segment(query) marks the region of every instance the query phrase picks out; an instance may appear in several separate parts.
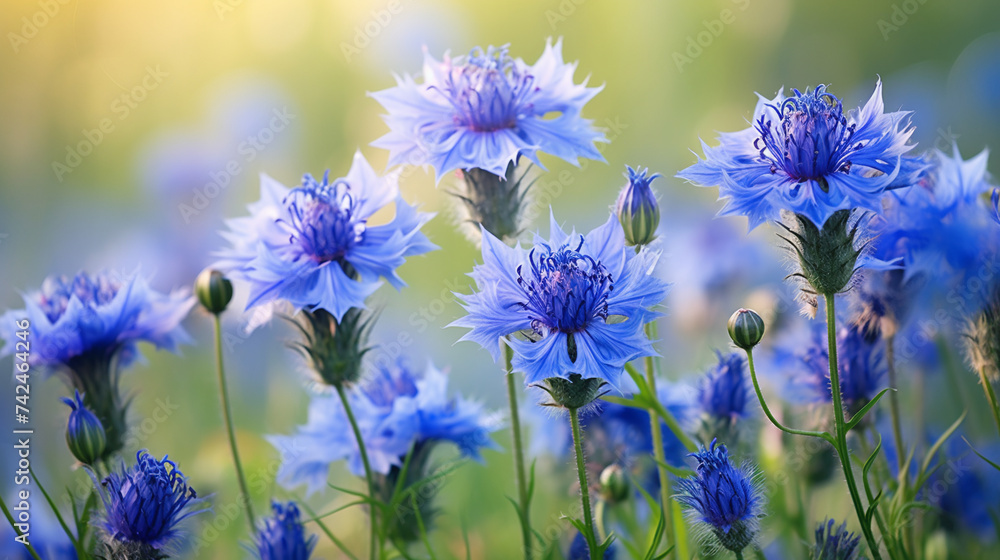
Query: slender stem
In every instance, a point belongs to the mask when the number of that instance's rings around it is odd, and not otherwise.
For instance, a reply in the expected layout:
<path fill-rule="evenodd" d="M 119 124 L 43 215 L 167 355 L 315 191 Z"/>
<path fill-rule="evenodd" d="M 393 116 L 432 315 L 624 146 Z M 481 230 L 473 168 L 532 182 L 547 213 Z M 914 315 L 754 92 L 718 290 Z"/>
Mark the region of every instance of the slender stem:
<path fill-rule="evenodd" d="M 860 524 L 871 554 L 874 560 L 881 560 L 878 544 L 874 537 L 870 524 L 866 522 L 865 508 L 861 500 L 850 459 L 849 451 L 846 438 L 847 432 L 839 380 L 836 333 L 835 303 L 833 294 L 826 294 L 824 298 L 826 302 L 826 313 L 830 378 L 833 406 L 836 444 L 835 448 L 840 459 L 852 501 Z"/>
<path fill-rule="evenodd" d="M 532 560 L 532 542 L 530 522 L 530 497 L 526 477 L 521 429 L 518 409 L 517 390 L 516 381 L 512 365 L 513 351 L 510 346 L 505 346 L 505 356 L 506 380 L 510 412 L 515 474 L 520 512 L 519 521 L 520 519 L 524 556 L 525 560 Z"/>
<path fill-rule="evenodd" d="M 660 495 L 661 507 L 664 518 L 664 531 L 668 543 L 677 549 L 675 529 L 673 524 L 670 498 L 671 492 L 669 475 L 665 467 L 666 459 L 661 422 L 659 416 L 653 411 L 649 411 L 652 441 L 654 456 L 656 460 L 660 485 Z M 645 358 L 646 379 L 652 398 L 657 398 L 656 383 L 653 358 L 650 356 Z M 647 334 L 652 335 L 647 324 Z"/>
<path fill-rule="evenodd" d="M 23 535 L 22 531 L 18 527 L 4 500 L 0 496 L 0 507 L 11 526 L 15 531 L 16 535 L 19 537 Z M 26 544 L 24 545 L 32 557 L 36 560 L 41 560 L 41 558 L 27 539 L 25 539 Z"/>
<path fill-rule="evenodd" d="M 998 402 L 996 394 L 992 386 L 990 381 L 986 375 L 985 367 L 981 367 L 978 372 L 980 381 L 990 405 L 998 431 L 1000 431 L 1000 406 L 998 406 Z"/>
<path fill-rule="evenodd" d="M 364 441 L 342 383 L 335 386 L 357 442 L 360 456 L 363 464 L 369 497 L 373 502 L 370 506 L 370 536 L 369 557 L 374 560 L 381 555 L 377 549 L 381 547 L 381 541 L 376 538 L 377 532 L 377 513 L 374 505 L 375 495 L 375 487 L 373 474 Z"/>
<path fill-rule="evenodd" d="M 735 556 L 736 560 L 744 560 L 744 556 L 743 555 L 742 550 L 738 551 L 735 551 Z"/>
<path fill-rule="evenodd" d="M 591 508 L 589 486 L 586 473 L 582 431 L 579 420 L 578 409 L 569 409 L 578 475 L 581 489 L 581 502 L 583 510 L 584 522 L 589 532 L 588 541 L 590 560 L 602 560 L 598 554 L 596 536 Z"/>
<path fill-rule="evenodd" d="M 597 538 L 602 541 L 607 538 L 608 534 L 606 528 L 604 519 L 606 514 L 607 502 L 602 499 L 598 499 L 594 507 L 595 523 L 597 531 Z"/>
<path fill-rule="evenodd" d="M 221 331 L 221 323 L 219 315 L 214 315 L 215 342 L 217 374 L 222 412 L 227 431 L 230 448 L 234 463 L 243 504 L 249 525 L 251 538 L 255 533 L 256 526 L 250 497 L 237 445 L 228 394 L 227 384 L 224 371 Z"/>
<path fill-rule="evenodd" d="M 820 432 L 794 429 L 786 427 L 779 422 L 774 416 L 767 405 L 759 385 L 755 370 L 752 349 L 747 349 L 746 352 L 748 360 L 748 368 L 750 372 L 753 386 L 761 406 L 766 416 L 773 425 L 780 430 L 790 434 L 822 438 L 833 443 L 827 434 Z"/>

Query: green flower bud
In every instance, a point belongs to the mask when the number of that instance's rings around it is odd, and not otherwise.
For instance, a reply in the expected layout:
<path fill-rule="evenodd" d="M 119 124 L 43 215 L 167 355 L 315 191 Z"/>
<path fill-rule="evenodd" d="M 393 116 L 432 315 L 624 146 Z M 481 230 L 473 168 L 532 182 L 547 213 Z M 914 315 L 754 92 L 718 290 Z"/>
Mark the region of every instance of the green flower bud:
<path fill-rule="evenodd" d="M 583 378 L 580 374 L 572 373 L 568 379 L 554 377 L 545 379 L 539 387 L 548 392 L 553 401 L 554 405 L 571 410 L 580 409 L 590 404 L 600 395 L 600 391 L 605 383 L 603 379 L 597 378 Z"/>
<path fill-rule="evenodd" d="M 627 166 L 626 177 L 629 181 L 621 191 L 616 203 L 616 213 L 624 232 L 627 243 L 631 246 L 648 244 L 654 240 L 660 219 L 660 213 L 657 200 L 650 186 L 652 181 L 659 177 L 659 173 L 647 177 L 647 169 L 633 168 Z"/>
<path fill-rule="evenodd" d="M 83 464 L 91 465 L 104 454 L 107 442 L 106 432 L 102 424 L 95 414 L 84 405 L 83 398 L 79 391 L 75 391 L 74 399 L 65 398 L 61 399 L 72 409 L 67 425 L 66 442 L 73 456 Z"/>
<path fill-rule="evenodd" d="M 602 499 L 609 503 L 618 503 L 628 499 L 630 488 L 628 479 L 622 467 L 616 463 L 608 466 L 602 471 L 599 477 L 600 491 Z"/>
<path fill-rule="evenodd" d="M 765 325 L 763 320 L 755 311 L 741 308 L 734 313 L 730 318 L 728 322 L 728 331 L 731 338 L 736 346 L 744 350 L 750 350 L 759 343 L 762 338 L 765 331 Z"/>
<path fill-rule="evenodd" d="M 218 315 L 224 311 L 232 298 L 233 290 L 231 282 L 223 276 L 221 272 L 211 269 L 205 269 L 198 276 L 195 282 L 195 293 L 199 301 L 211 314 Z"/>
<path fill-rule="evenodd" d="M 789 276 L 801 278 L 809 287 L 802 289 L 809 295 L 831 295 L 839 293 L 848 288 L 857 269 L 864 245 L 856 242 L 859 230 L 859 226 L 856 220 L 851 221 L 851 210 L 839 210 L 827 219 L 821 229 L 816 226 L 811 219 L 800 214 L 784 215 L 783 222 L 777 223 L 787 232 L 788 236 L 780 235 L 791 247 L 798 261 L 799 270 Z"/>

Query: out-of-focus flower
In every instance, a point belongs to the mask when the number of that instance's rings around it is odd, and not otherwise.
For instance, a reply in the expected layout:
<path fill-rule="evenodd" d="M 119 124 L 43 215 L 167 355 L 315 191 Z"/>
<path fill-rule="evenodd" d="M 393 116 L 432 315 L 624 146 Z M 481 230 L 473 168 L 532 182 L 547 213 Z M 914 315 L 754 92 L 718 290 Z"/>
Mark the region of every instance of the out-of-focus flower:
<path fill-rule="evenodd" d="M 847 530 L 845 522 L 836 527 L 834 520 L 830 519 L 819 525 L 815 532 L 815 546 L 812 551 L 811 560 L 859 560 L 860 554 L 860 537 Z"/>
<path fill-rule="evenodd" d="M 410 76 L 397 77 L 397 86 L 371 94 L 388 112 L 385 119 L 391 131 L 371 144 L 390 150 L 389 164 L 432 165 L 439 179 L 450 171 L 479 168 L 500 177 L 523 156 L 541 166 L 537 152 L 545 152 L 577 165 L 579 156 L 604 161 L 594 143 L 607 141 L 581 114 L 584 105 L 602 89 L 574 83 L 573 76 L 576 64 L 563 62 L 561 39 L 553 45 L 550 41 L 534 66 L 510 57 L 507 46 L 473 49 L 468 56 L 452 58 L 447 55 L 440 62 L 425 52 L 422 84 Z"/>
<path fill-rule="evenodd" d="M 920 497 L 926 498 L 939 514 L 942 526 L 948 532 L 959 535 L 973 535 L 985 542 L 995 542 L 997 537 L 995 521 L 1000 512 L 1000 472 L 971 452 L 960 431 L 952 435 L 944 446 L 945 457 L 940 467 L 933 472 L 923 488 Z M 977 449 L 996 463 L 1000 457 L 1000 449 L 995 444 Z M 929 437 L 928 442 L 933 441 L 937 437 Z"/>
<path fill-rule="evenodd" d="M 590 560 L 590 549 L 582 533 L 577 532 L 572 541 L 567 556 L 567 560 Z M 613 543 L 604 553 L 603 560 L 614 560 L 617 556 L 617 548 Z"/>
<path fill-rule="evenodd" d="M 713 441 L 709 448 L 702 448 L 699 452 L 691 454 L 698 462 L 695 476 L 681 480 L 678 485 L 679 493 L 676 498 L 687 510 L 689 516 L 693 522 L 708 529 L 715 537 L 717 544 L 733 552 L 741 551 L 753 542 L 759 530 L 759 520 L 763 515 L 765 500 L 757 476 L 750 465 L 736 466 L 731 462 L 726 446 Z"/>
<path fill-rule="evenodd" d="M 651 460 L 653 450 L 650 417 L 647 411 L 614 403 L 601 401 L 599 406 L 588 411 L 581 419 L 585 432 L 584 451 L 587 458 L 588 478 L 597 481 L 605 468 L 618 464 L 639 482 L 650 495 L 658 495 L 657 467 Z M 539 456 L 546 454 L 561 459 L 568 457 L 573 451 L 573 442 L 569 424 L 563 414 L 552 414 L 549 407 L 526 407 L 524 415 L 530 426 L 531 441 L 529 450 L 532 455 Z M 657 384 L 658 399 L 683 427 L 693 424 L 697 411 L 691 394 L 683 387 L 660 380 Z M 665 423 L 661 422 L 666 462 L 676 467 L 684 466 L 687 450 Z"/>
<path fill-rule="evenodd" d="M 428 449 L 437 442 L 452 442 L 465 456 L 481 461 L 480 449 L 496 447 L 488 435 L 499 427 L 480 404 L 459 397 L 447 397 L 447 376 L 430 365 L 422 376 L 401 363 L 380 367 L 371 378 L 347 394 L 362 435 L 373 471 L 386 476 L 394 468 L 401 466 L 405 457 L 414 446 Z M 308 422 L 290 436 L 270 436 L 270 441 L 282 452 L 283 460 L 278 475 L 279 483 L 288 487 L 306 484 L 308 492 L 312 493 L 325 487 L 331 462 L 345 460 L 350 471 L 359 477 L 365 473 L 357 443 L 341 401 L 337 395 L 315 397 L 310 405 Z"/>
<path fill-rule="evenodd" d="M 379 278 L 383 278 L 398 289 L 406 285 L 395 271 L 408 257 L 437 249 L 419 230 L 433 215 L 419 212 L 399 196 L 396 174 L 378 177 L 361 153 L 356 152 L 350 172 L 344 177 L 330 182 L 327 173 L 320 182 L 306 174 L 300 187 L 288 189 L 266 175 L 261 177 L 261 199 L 249 206 L 250 216 L 228 220 L 229 231 L 222 233 L 232 246 L 217 253 L 220 260 L 213 266 L 227 273 L 231 278 L 249 283 L 251 291 L 247 308 L 279 300 L 286 301 L 297 309 L 326 310 L 339 321 L 350 308 L 363 308 L 365 299 L 380 286 Z M 395 204 L 395 217 L 384 225 L 368 225 L 373 214 L 391 203 Z"/>
<path fill-rule="evenodd" d="M 573 373 L 585 379 L 602 379 L 618 389 L 624 365 L 635 358 L 656 354 L 642 327 L 656 316 L 652 308 L 660 303 L 666 294 L 667 285 L 651 274 L 659 255 L 646 249 L 636 252 L 625 247 L 624 235 L 613 215 L 606 223 L 585 235 L 564 232 L 552 217 L 549 241 L 537 236 L 530 252 L 519 246 L 509 247 L 486 231 L 483 240 L 483 264 L 476 266 L 471 274 L 480 291 L 459 297 L 468 314 L 451 324 L 472 329 L 460 340 L 471 340 L 486 348 L 498 361 L 504 340 L 514 351 L 513 366 L 524 373 L 528 384 L 538 383 L 547 378 L 569 379 Z"/>
<path fill-rule="evenodd" d="M 881 80 L 864 108 L 845 114 L 840 100 L 821 85 L 803 93 L 796 89 L 793 96 L 787 97 L 780 91 L 773 100 L 759 96 L 751 127 L 739 132 L 719 134 L 719 146 L 710 147 L 703 142 L 704 158 L 677 175 L 701 186 L 718 186 L 720 197 L 728 200 L 720 215 L 745 215 L 751 229 L 778 217 L 783 209 L 804 216 L 820 229 L 836 211 L 860 208 L 881 212 L 881 194 L 886 190 L 914 185 L 925 166 L 920 158 L 906 155 L 914 146 L 908 142 L 913 130 L 909 125 L 907 112 L 884 113 Z"/>
<path fill-rule="evenodd" d="M 838 330 L 837 339 L 838 372 L 844 406 L 851 415 L 862 408 L 884 387 L 887 368 L 884 352 L 884 343 L 880 338 L 869 339 L 858 325 L 850 325 Z M 826 325 L 820 321 L 811 321 L 807 337 L 793 337 L 783 340 L 775 351 L 776 365 L 790 377 L 786 396 L 797 402 L 831 402 L 832 398 L 830 383 L 829 358 Z"/>
<path fill-rule="evenodd" d="M 62 398 L 63 402 L 72 409 L 67 424 L 66 439 L 68 447 L 75 458 L 85 465 L 90 465 L 102 457 L 106 448 L 107 440 L 106 431 L 97 416 L 85 406 L 80 392 L 75 390 L 74 399 Z"/>
<path fill-rule="evenodd" d="M 735 352 L 727 354 L 717 353 L 718 362 L 712 366 L 700 380 L 697 389 L 697 403 L 700 414 L 698 433 L 702 442 L 724 437 L 734 445 L 740 440 L 740 419 L 746 418 L 756 410 L 757 404 L 746 371 L 746 361 L 744 356 Z"/>
<path fill-rule="evenodd" d="M 121 449 L 126 428 L 126 404 L 119 394 L 118 381 L 120 368 L 129 365 L 139 356 L 137 346 L 138 342 L 150 342 L 159 348 L 174 351 L 181 344 L 191 340 L 180 324 L 196 301 L 184 289 L 165 294 L 153 290 L 139 273 L 121 276 L 107 272 L 91 275 L 81 272 L 71 279 L 64 276 L 51 276 L 44 281 L 40 290 L 24 295 L 25 309 L 8 311 L 0 320 L 0 337 L 6 341 L 0 356 L 12 353 L 18 340 L 16 323 L 24 319 L 30 322 L 31 350 L 29 360 L 31 364 L 63 373 L 74 389 L 82 393 L 87 407 L 95 413 L 104 427 L 107 437 L 104 458 Z"/>
<path fill-rule="evenodd" d="M 981 373 L 987 382 L 995 383 L 1000 380 L 1000 289 L 997 289 L 979 314 L 971 319 L 966 329 L 965 335 L 966 341 L 965 348 L 967 361 L 977 374 Z"/>
<path fill-rule="evenodd" d="M 284 504 L 274 501 L 272 505 L 273 515 L 262 521 L 253 539 L 253 551 L 259 560 L 308 560 L 318 540 L 315 535 L 307 536 L 304 528 L 300 520 L 300 510 L 294 502 Z"/>
<path fill-rule="evenodd" d="M 656 196 L 652 190 L 650 183 L 661 176 L 658 172 L 648 176 L 648 169 L 627 167 L 626 177 L 629 181 L 621 191 L 617 199 L 615 209 L 617 216 L 625 234 L 627 244 L 631 246 L 638 245 L 647 245 L 655 239 L 656 231 L 660 221 L 660 212 Z"/>
<path fill-rule="evenodd" d="M 209 510 L 198 507 L 204 503 L 204 498 L 198 498 L 194 489 L 188 486 L 187 480 L 176 464 L 165 457 L 159 461 L 144 450 L 137 453 L 135 465 L 128 467 L 123 463 L 119 471 L 113 471 L 101 484 L 100 493 L 105 509 L 100 525 L 104 532 L 103 541 L 109 560 L 154 560 L 165 557 L 164 552 L 177 545 L 181 537 L 180 524 L 189 517 Z"/>

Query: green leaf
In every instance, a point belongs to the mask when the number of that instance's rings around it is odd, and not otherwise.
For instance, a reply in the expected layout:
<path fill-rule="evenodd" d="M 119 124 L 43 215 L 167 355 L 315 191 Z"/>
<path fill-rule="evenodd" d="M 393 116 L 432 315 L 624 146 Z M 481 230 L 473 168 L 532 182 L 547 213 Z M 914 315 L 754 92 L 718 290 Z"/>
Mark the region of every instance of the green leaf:
<path fill-rule="evenodd" d="M 654 461 L 663 468 L 676 477 L 681 478 L 687 478 L 695 476 L 695 472 L 689 469 L 675 467 L 667 463 L 654 458 Z"/>
<path fill-rule="evenodd" d="M 879 401 L 888 391 L 897 391 L 893 388 L 886 388 L 881 391 L 860 410 L 854 415 L 848 423 L 846 428 L 848 431 L 856 427 L 864 418 L 867 414 Z"/>
<path fill-rule="evenodd" d="M 962 440 L 963 439 L 969 447 L 976 455 L 995 469 L 1000 471 L 1000 465 L 992 461 L 986 457 L 973 447 L 969 441 L 963 436 Z"/>

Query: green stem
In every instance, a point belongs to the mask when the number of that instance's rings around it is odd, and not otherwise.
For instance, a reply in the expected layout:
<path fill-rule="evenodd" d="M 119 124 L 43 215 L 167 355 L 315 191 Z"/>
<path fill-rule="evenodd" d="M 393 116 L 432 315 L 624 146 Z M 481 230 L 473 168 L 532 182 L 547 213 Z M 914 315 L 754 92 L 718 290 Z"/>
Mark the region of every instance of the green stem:
<path fill-rule="evenodd" d="M 861 500 L 850 459 L 846 438 L 847 432 L 839 380 L 836 333 L 835 303 L 833 294 L 825 294 L 829 360 L 830 380 L 834 414 L 835 434 L 836 442 L 834 446 L 840 460 L 854 507 L 873 560 L 881 560 L 879 549 L 870 525 L 866 520 L 865 509 Z"/>
<path fill-rule="evenodd" d="M 23 534 L 18 527 L 4 500 L 0 496 L 0 507 L 11 526 L 14 529 L 17 536 L 22 536 Z M 30 555 L 36 560 L 41 560 L 41 558 L 30 543 L 25 545 Z"/>
<path fill-rule="evenodd" d="M 744 560 L 744 557 L 742 552 L 741 550 L 739 551 L 735 551 L 735 556 L 736 560 Z"/>
<path fill-rule="evenodd" d="M 227 384 L 224 371 L 221 331 L 221 323 L 219 315 L 214 315 L 215 342 L 217 374 L 223 416 L 227 431 L 230 448 L 234 463 L 243 503 L 250 529 L 251 538 L 257 530 L 250 497 L 237 445 L 228 394 Z"/>
<path fill-rule="evenodd" d="M 358 445 L 359 453 L 363 464 L 369 497 L 372 502 L 370 506 L 370 534 L 369 557 L 373 560 L 380 556 L 381 541 L 376 538 L 377 532 L 377 512 L 373 502 L 376 500 L 374 479 L 364 441 L 342 383 L 335 386 Z"/>
<path fill-rule="evenodd" d="M 776 419 L 770 410 L 765 401 L 756 375 L 752 349 L 747 349 L 748 367 L 751 375 L 752 383 L 760 404 L 766 416 L 773 425 L 780 430 L 793 435 L 797 435 L 822 438 L 835 445 L 829 435 L 823 432 L 793 429 L 784 426 Z"/>
<path fill-rule="evenodd" d="M 985 367 L 980 367 L 978 373 L 980 381 L 990 405 L 998 431 L 1000 431 L 1000 406 L 998 406 L 998 402 L 996 394 L 985 372 Z"/>
<path fill-rule="evenodd" d="M 578 475 L 580 484 L 581 499 L 584 521 L 590 535 L 586 536 L 591 560 L 603 560 L 598 554 L 596 536 L 591 508 L 589 486 L 586 473 L 582 434 L 579 418 L 578 409 L 569 409 Z"/>
<path fill-rule="evenodd" d="M 512 365 L 513 351 L 510 346 L 505 346 L 505 356 L 506 380 L 510 413 L 515 475 L 518 494 L 518 501 L 520 512 L 519 518 L 521 526 L 524 556 L 525 560 L 532 560 L 532 542 L 530 520 L 530 496 L 527 484 L 521 429 L 518 410 L 517 385 Z"/>
<path fill-rule="evenodd" d="M 652 409 L 649 413 L 654 457 L 657 463 L 658 475 L 660 483 L 660 493 L 661 507 L 664 518 L 664 531 L 668 543 L 677 549 L 675 528 L 673 524 L 670 498 L 671 492 L 670 478 L 665 466 L 666 460 L 661 423 L 658 415 Z M 649 356 L 645 358 L 646 380 L 649 387 L 651 398 L 657 398 L 656 383 L 653 358 Z M 646 334 L 651 335 L 650 329 Z"/>

